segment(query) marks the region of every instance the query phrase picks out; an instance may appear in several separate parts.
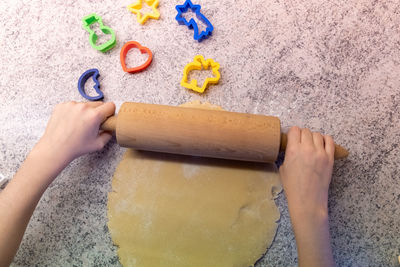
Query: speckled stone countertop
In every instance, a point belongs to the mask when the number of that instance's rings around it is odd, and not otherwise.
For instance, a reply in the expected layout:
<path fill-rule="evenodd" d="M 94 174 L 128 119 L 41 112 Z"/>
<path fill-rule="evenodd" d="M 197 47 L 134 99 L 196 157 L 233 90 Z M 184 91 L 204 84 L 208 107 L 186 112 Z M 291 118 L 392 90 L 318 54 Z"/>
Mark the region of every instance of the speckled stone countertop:
<path fill-rule="evenodd" d="M 125 101 L 130 101 L 175 105 L 192 100 L 205 100 L 223 107 L 227 110 L 279 116 L 285 129 L 293 124 L 332 134 L 337 142 L 350 149 L 350 158 L 335 164 L 329 200 L 332 239 L 334 256 L 338 266 L 397 266 L 396 259 L 400 252 L 400 109 L 400 5 L 398 1 L 288 0 L 201 0 L 202 10 L 215 27 L 212 37 L 199 44 L 193 40 L 192 32 L 175 21 L 175 5 L 184 1 L 160 1 L 161 20 L 152 20 L 142 27 L 125 7 L 134 0 L 112 1 L 31 1 L 6 0 L 0 2 L 0 104 L 0 173 L 11 178 L 27 154 L 42 134 L 52 109 L 57 103 L 70 100 L 83 101 L 76 88 L 78 77 L 87 69 L 97 67 L 100 71 L 101 85 L 107 101 L 114 101 L 119 105 Z M 32 218 L 21 246 L 12 266 L 118 266 L 119 262 L 107 228 L 106 207 L 112 174 L 124 151 L 113 140 L 102 152 L 85 156 L 73 162 L 47 190 Z M 295 242 L 290 223 L 285 196 L 281 194 L 276 202 L 282 214 L 275 241 L 258 266 L 295 266 L 297 262 Z M 221 63 L 221 81 L 219 85 L 210 87 L 206 94 L 200 95 L 190 92 L 179 85 L 183 68 L 198 53 Z M 81 18 L 93 12 L 103 17 L 104 23 L 116 31 L 118 43 L 109 53 L 103 54 L 92 49 L 88 42 L 88 33 L 82 29 Z M 147 71 L 133 75 L 123 73 L 119 60 L 120 49 L 127 40 L 136 40 L 154 51 L 154 61 Z"/>

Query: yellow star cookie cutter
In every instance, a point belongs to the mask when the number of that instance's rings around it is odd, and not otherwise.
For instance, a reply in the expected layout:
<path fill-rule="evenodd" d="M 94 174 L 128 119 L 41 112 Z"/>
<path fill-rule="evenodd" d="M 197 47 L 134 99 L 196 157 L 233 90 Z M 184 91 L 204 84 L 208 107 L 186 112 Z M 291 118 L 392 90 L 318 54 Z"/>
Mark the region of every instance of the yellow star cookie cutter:
<path fill-rule="evenodd" d="M 196 55 L 193 62 L 191 62 L 185 66 L 183 73 L 183 77 L 181 81 L 181 86 L 185 87 L 185 88 L 193 90 L 199 93 L 203 93 L 207 87 L 211 84 L 217 84 L 220 79 L 220 71 L 219 73 L 220 64 L 212 59 L 205 60 L 202 55 Z M 193 70 L 202 70 L 203 67 L 206 70 L 210 68 L 215 77 L 206 78 L 202 86 L 203 87 L 199 87 L 196 79 L 192 79 L 189 83 L 188 78 L 189 73 Z"/>
<path fill-rule="evenodd" d="M 157 8 L 159 4 L 159 0 L 139 0 L 135 3 L 127 6 L 127 9 L 132 12 L 132 13 L 137 14 L 137 20 L 140 24 L 144 24 L 149 18 L 158 20 L 160 16 L 160 14 Z M 141 10 L 143 6 L 143 2 L 149 6 L 152 10 L 154 12 L 150 13 L 146 13 L 142 14 Z"/>

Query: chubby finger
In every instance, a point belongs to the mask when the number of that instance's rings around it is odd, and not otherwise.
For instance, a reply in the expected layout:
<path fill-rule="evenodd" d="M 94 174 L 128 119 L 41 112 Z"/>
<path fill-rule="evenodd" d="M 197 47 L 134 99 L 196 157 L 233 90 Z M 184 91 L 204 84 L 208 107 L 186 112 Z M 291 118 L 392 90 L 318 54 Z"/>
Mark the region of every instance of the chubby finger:
<path fill-rule="evenodd" d="M 101 132 L 96 139 L 96 150 L 100 150 L 104 148 L 105 145 L 109 142 L 112 137 L 112 135 L 110 133 L 106 132 Z"/>
<path fill-rule="evenodd" d="M 116 110 L 115 104 L 112 102 L 107 102 L 97 107 L 96 110 L 99 112 L 100 116 L 100 122 L 104 122 L 107 118 L 111 116 L 115 113 L 115 108 Z"/>
<path fill-rule="evenodd" d="M 300 136 L 301 132 L 299 127 L 295 126 L 292 126 L 288 132 L 287 137 L 288 135 L 287 147 L 290 147 L 296 145 L 300 143 Z"/>
<path fill-rule="evenodd" d="M 313 132 L 312 135 L 314 146 L 319 150 L 324 150 L 324 138 L 321 134 L 317 132 Z"/>
<path fill-rule="evenodd" d="M 300 143 L 308 145 L 312 145 L 312 146 L 314 145 L 313 141 L 313 137 L 311 131 L 309 129 L 305 128 L 303 129 L 301 129 L 301 138 Z"/>
<path fill-rule="evenodd" d="M 332 137 L 328 135 L 326 135 L 324 136 L 325 150 L 328 155 L 329 158 L 333 163 L 335 150 L 335 145 Z"/>

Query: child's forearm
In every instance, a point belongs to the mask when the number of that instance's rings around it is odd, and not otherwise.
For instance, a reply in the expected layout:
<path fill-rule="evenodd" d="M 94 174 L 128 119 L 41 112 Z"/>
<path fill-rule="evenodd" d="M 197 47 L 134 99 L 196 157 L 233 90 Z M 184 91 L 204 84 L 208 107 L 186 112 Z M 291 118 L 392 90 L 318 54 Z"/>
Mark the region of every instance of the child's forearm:
<path fill-rule="evenodd" d="M 29 155 L 17 173 L 4 190 L 0 194 L 0 252 L 0 266 L 8 266 L 11 262 L 19 246 L 30 218 L 36 206 L 42 195 L 48 186 L 61 171 L 70 161 L 57 154 L 57 152 L 45 144 L 39 142 Z"/>
<path fill-rule="evenodd" d="M 296 239 L 298 254 L 299 266 L 308 266 L 312 267 L 322 266 L 327 267 L 334 266 L 330 242 L 329 223 L 328 215 L 327 211 L 314 214 L 299 214 L 296 209 L 291 209 L 289 203 L 289 210 L 291 214 L 291 219 Z"/>

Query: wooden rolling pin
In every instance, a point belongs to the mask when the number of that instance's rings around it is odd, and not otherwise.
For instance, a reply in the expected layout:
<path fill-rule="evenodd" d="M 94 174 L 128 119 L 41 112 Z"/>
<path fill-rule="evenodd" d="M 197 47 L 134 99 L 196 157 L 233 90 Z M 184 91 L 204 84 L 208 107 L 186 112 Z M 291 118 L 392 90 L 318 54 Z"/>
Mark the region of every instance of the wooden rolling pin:
<path fill-rule="evenodd" d="M 110 117 L 102 124 L 101 129 L 115 132 L 118 143 L 124 147 L 130 147 L 135 149 L 171 153 L 218 158 L 259 162 L 273 162 L 277 160 L 279 152 L 285 150 L 287 142 L 287 135 L 281 132 L 280 121 L 277 117 L 239 113 L 224 111 L 160 105 L 137 103 L 123 103 L 117 116 Z M 348 157 L 348 151 L 339 145 L 335 145 L 335 159 Z"/>

